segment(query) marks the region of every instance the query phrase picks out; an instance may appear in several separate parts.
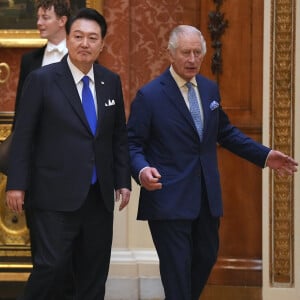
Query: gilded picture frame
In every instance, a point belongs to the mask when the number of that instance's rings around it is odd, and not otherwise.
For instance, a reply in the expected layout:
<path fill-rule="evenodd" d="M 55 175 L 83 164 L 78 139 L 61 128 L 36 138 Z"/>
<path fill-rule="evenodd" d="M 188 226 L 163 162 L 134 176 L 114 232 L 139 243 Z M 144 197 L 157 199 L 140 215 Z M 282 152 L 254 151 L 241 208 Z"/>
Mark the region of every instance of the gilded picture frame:
<path fill-rule="evenodd" d="M 40 47 L 44 45 L 46 41 L 40 38 L 38 30 L 34 29 L 29 29 L 23 28 L 21 29 L 0 29 L 0 48 L 13 48 Z M 94 8 L 100 12 L 103 12 L 103 4 L 104 0 L 85 0 L 85 6 L 88 7 Z"/>

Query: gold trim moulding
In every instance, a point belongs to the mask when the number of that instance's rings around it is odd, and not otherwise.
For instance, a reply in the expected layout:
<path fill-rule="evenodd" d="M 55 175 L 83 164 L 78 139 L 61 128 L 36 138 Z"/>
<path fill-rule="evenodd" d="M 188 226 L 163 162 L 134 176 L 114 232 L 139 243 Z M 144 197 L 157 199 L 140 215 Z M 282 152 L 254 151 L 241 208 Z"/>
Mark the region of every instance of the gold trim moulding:
<path fill-rule="evenodd" d="M 10 111 L 4 112 L 1 111 L 0 114 L 0 124 L 11 124 L 13 121 L 15 113 Z"/>
<path fill-rule="evenodd" d="M 14 272 L 7 272 L 3 273 L 0 273 L 0 281 L 3 282 L 23 282 L 27 281 L 29 274 L 29 272 L 20 273 Z"/>
<path fill-rule="evenodd" d="M 31 256 L 31 252 L 29 247 L 27 246 L 21 246 L 21 247 L 10 245 L 12 246 L 2 245 L 0 248 L 0 274 L 7 273 L 30 273 L 32 269 Z M 1 277 L 0 280 L 1 282 Z"/>
<path fill-rule="evenodd" d="M 41 47 L 45 45 L 47 41 L 46 39 L 40 39 L 38 30 L 0 30 L 0 47 L 3 48 L 20 48 Z"/>
<path fill-rule="evenodd" d="M 0 263 L 0 273 L 5 272 L 14 272 L 12 273 L 19 272 L 30 272 L 32 268 L 32 264 L 30 263 L 19 264 L 13 263 L 4 263 L 6 264 Z"/>
<path fill-rule="evenodd" d="M 21 246 L 23 247 L 7 246 L 2 246 L 0 249 L 0 274 L 7 273 L 30 273 L 32 269 L 31 257 L 31 253 L 29 247 Z"/>
<path fill-rule="evenodd" d="M 0 143 L 7 138 L 8 135 L 10 134 L 13 121 L 14 117 L 14 112 L 0 112 Z M 0 175 L 0 181 L 1 179 L 1 173 Z"/>

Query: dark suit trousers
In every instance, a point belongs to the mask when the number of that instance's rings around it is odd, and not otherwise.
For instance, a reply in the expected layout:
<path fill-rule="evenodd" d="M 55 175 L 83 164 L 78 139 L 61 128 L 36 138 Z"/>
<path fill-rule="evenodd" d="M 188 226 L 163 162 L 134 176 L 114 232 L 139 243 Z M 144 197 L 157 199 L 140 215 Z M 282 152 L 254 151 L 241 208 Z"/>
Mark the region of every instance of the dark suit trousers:
<path fill-rule="evenodd" d="M 108 274 L 111 250 L 112 238 L 113 213 L 107 211 L 103 202 L 98 184 L 91 187 L 87 197 L 82 207 L 76 211 L 72 212 L 66 212 L 46 211 L 35 209 L 31 209 L 30 225 L 31 235 L 35 241 L 33 255 L 33 269 L 29 277 L 22 300 L 54 300 L 61 299 L 64 292 L 64 287 L 66 274 L 69 274 L 69 263 L 72 257 L 75 288 L 75 294 L 74 299 L 79 300 L 103 300 L 105 292 L 105 285 Z"/>
<path fill-rule="evenodd" d="M 73 263 L 71 259 L 70 260 L 67 267 L 66 266 L 65 278 L 63 285 L 64 285 L 63 290 L 59 296 L 57 293 L 57 299 L 55 300 L 73 300 L 74 298 L 75 289 L 73 273 Z M 36 241 L 34 239 L 35 235 L 33 233 L 34 230 L 29 230 L 30 234 L 31 258 L 32 257 L 34 257 L 35 253 L 35 245 Z M 28 229 L 30 229 L 31 220 L 31 216 L 35 213 L 35 209 L 31 210 L 31 208 L 27 208 L 25 211 L 26 216 L 26 220 Z"/>
<path fill-rule="evenodd" d="M 207 202 L 206 197 L 202 197 L 202 203 L 200 213 L 196 220 L 167 220 L 149 221 L 149 225 L 153 240 L 159 257 L 161 278 L 165 293 L 166 300 L 198 300 L 201 293 L 206 283 L 210 273 L 216 261 L 219 245 L 219 218 L 212 217 Z"/>

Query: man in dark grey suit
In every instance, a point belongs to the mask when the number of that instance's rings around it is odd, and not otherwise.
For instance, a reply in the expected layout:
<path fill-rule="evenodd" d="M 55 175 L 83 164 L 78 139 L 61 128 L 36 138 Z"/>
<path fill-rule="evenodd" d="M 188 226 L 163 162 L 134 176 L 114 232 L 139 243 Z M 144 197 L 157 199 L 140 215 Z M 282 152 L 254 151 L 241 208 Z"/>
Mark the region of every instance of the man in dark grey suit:
<path fill-rule="evenodd" d="M 61 62 L 43 67 L 29 74 L 23 88 L 12 146 L 9 166 L 6 198 L 8 207 L 17 213 L 21 213 L 23 206 L 31 211 L 30 230 L 35 237 L 35 250 L 33 254 L 33 270 L 28 280 L 23 299 L 57 299 L 57 295 L 62 290 L 66 267 L 71 257 L 74 262 L 75 298 L 89 300 L 104 299 L 106 281 L 109 267 L 112 239 L 114 200 L 122 200 L 118 210 L 122 210 L 128 203 L 130 196 L 131 183 L 125 115 L 121 83 L 119 76 L 99 64 L 94 64 L 103 48 L 106 31 L 106 21 L 96 10 L 83 8 L 67 24 L 67 45 L 69 53 Z M 86 113 L 86 101 L 88 101 L 90 110 Z M 24 192 L 28 193 L 24 202 Z"/>

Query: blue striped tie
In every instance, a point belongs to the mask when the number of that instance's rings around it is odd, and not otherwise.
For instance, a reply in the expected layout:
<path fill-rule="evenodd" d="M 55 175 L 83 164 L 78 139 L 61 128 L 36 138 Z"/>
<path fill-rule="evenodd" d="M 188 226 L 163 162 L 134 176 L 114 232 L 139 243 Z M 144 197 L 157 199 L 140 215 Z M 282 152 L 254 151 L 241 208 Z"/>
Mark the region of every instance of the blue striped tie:
<path fill-rule="evenodd" d="M 95 105 L 92 93 L 89 87 L 89 77 L 85 75 L 82 79 L 83 84 L 82 95 L 82 105 L 90 127 L 93 134 L 95 135 L 97 126 L 97 116 L 96 112 Z M 91 182 L 93 184 L 95 183 L 97 179 L 96 168 L 94 165 L 93 172 Z"/>
<path fill-rule="evenodd" d="M 190 109 L 191 114 L 195 124 L 200 140 L 202 140 L 203 132 L 203 124 L 201 116 L 200 109 L 197 97 L 192 83 L 191 82 L 187 82 L 186 85 L 188 89 L 188 98 Z"/>

